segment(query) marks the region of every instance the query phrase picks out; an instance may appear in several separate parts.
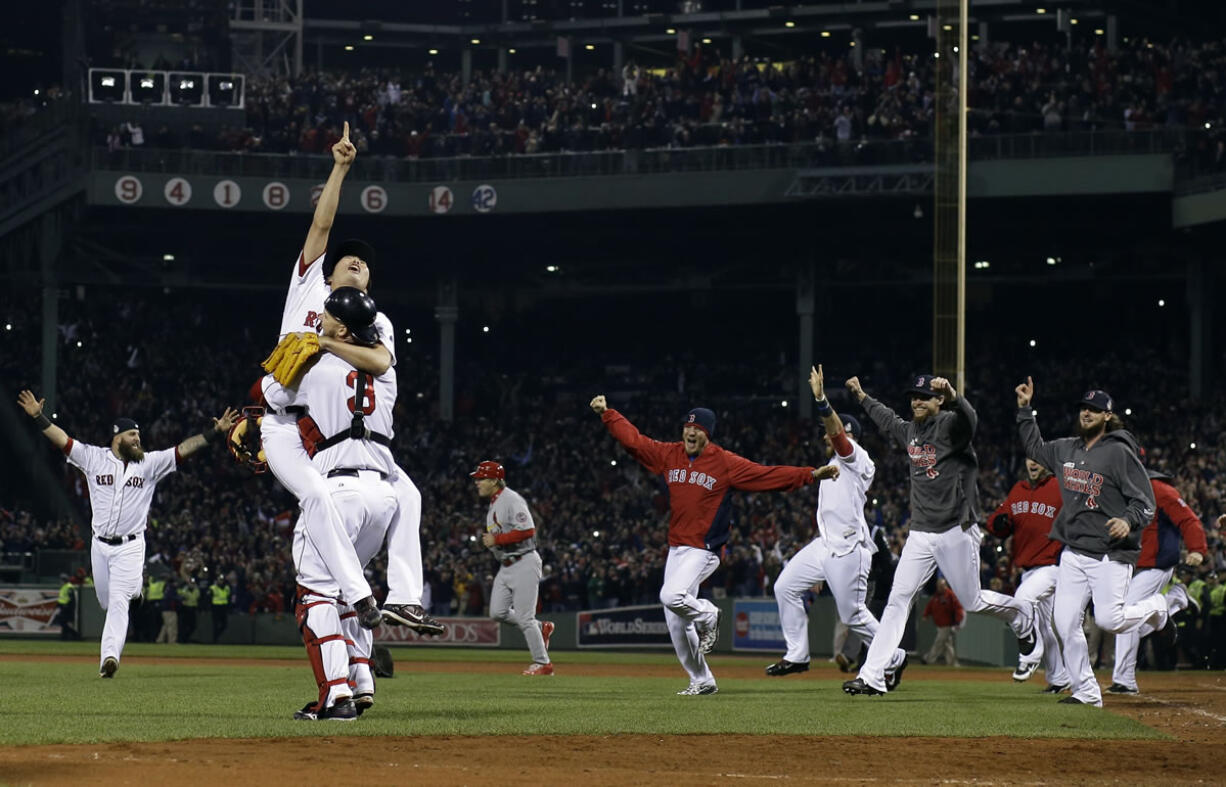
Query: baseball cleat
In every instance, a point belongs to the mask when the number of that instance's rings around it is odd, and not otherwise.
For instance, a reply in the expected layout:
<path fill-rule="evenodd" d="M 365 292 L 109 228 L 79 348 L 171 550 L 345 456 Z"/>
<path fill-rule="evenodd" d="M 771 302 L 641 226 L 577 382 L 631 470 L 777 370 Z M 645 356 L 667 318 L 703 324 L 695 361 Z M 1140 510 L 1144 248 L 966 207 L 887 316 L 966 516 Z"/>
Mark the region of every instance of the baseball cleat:
<path fill-rule="evenodd" d="M 899 666 L 892 671 L 885 674 L 887 691 L 892 691 L 896 689 L 901 682 L 902 675 L 908 665 L 908 657 L 905 653 L 903 659 Z"/>
<path fill-rule="evenodd" d="M 547 651 L 550 643 L 551 636 L 555 628 L 555 623 L 548 621 L 544 621 L 539 623 L 544 645 Z"/>
<path fill-rule="evenodd" d="M 1058 701 L 1059 704 L 1082 705 L 1087 704 L 1073 696 L 1070 696 L 1066 697 Z"/>
<path fill-rule="evenodd" d="M 1109 693 L 1119 695 L 1139 695 L 1139 689 L 1126 686 L 1122 684 L 1113 682 L 1106 690 Z"/>
<path fill-rule="evenodd" d="M 293 719 L 303 721 L 353 721 L 357 719 L 358 715 L 354 701 L 346 696 L 330 707 L 321 711 L 317 711 L 317 703 L 309 703 L 300 710 L 294 713 Z"/>
<path fill-rule="evenodd" d="M 1017 682 L 1024 682 L 1030 678 L 1037 670 L 1039 666 L 1039 661 L 1020 660 L 1018 666 L 1012 674 L 1012 679 Z"/>
<path fill-rule="evenodd" d="M 1019 637 L 1017 641 L 1018 645 L 1018 650 L 1022 657 L 1031 656 L 1035 650 L 1037 641 L 1037 633 L 1034 626 L 1032 625 L 1025 636 Z"/>
<path fill-rule="evenodd" d="M 1049 684 L 1039 693 L 1052 694 L 1059 694 L 1070 689 L 1070 684 Z"/>
<path fill-rule="evenodd" d="M 118 668 L 118 661 L 113 657 L 108 657 L 104 659 L 100 668 L 99 677 L 109 679 L 113 677 Z"/>
<path fill-rule="evenodd" d="M 353 608 L 357 614 L 359 624 L 366 629 L 373 629 L 378 627 L 382 622 L 383 617 L 378 608 L 372 596 L 368 596 L 354 603 Z"/>
<path fill-rule="evenodd" d="M 718 639 L 720 624 L 721 613 L 719 609 L 716 609 L 714 623 L 706 627 L 699 627 L 699 649 L 702 654 L 709 654 L 713 649 Z"/>
<path fill-rule="evenodd" d="M 689 686 L 685 689 L 677 692 L 677 696 L 697 696 L 714 694 L 718 692 L 717 684 L 713 683 L 701 683 L 691 682 Z"/>
<path fill-rule="evenodd" d="M 381 611 L 385 621 L 389 623 L 407 626 L 422 634 L 431 635 L 442 635 L 445 631 L 444 626 L 437 620 L 431 616 L 418 604 L 386 604 Z"/>
<path fill-rule="evenodd" d="M 1169 649 L 1173 649 L 1178 641 L 1179 633 L 1179 628 L 1176 622 L 1174 614 L 1168 612 L 1167 619 L 1164 625 L 1156 631 L 1156 640 Z"/>
<path fill-rule="evenodd" d="M 764 672 L 769 676 L 782 676 L 790 674 L 809 671 L 810 667 L 810 662 L 791 662 L 785 659 L 780 660 L 766 667 Z"/>
<path fill-rule="evenodd" d="M 885 694 L 887 691 L 879 690 L 868 684 L 859 678 L 843 682 L 843 691 L 850 695 L 861 695 L 876 696 Z"/>
<path fill-rule="evenodd" d="M 527 676 L 554 676 L 554 670 L 552 663 L 547 663 L 543 664 L 534 662 L 520 674 Z"/>
<path fill-rule="evenodd" d="M 374 702 L 374 697 L 372 693 L 357 693 L 353 700 L 356 710 L 356 714 L 360 717 L 364 712 L 373 706 Z"/>
<path fill-rule="evenodd" d="M 840 652 L 835 655 L 835 661 L 840 671 L 844 673 L 850 672 L 855 665 L 847 656 Z"/>

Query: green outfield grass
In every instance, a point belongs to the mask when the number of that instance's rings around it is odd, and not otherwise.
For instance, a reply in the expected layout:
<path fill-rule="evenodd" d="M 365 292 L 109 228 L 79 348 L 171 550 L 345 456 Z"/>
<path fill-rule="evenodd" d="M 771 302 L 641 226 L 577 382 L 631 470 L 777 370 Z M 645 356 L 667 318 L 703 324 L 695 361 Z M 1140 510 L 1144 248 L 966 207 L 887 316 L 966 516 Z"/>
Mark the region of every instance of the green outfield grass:
<path fill-rule="evenodd" d="M 906 682 L 905 690 L 886 697 L 847 697 L 837 681 L 721 678 L 719 694 L 703 697 L 677 697 L 686 680 L 678 667 L 676 678 L 567 676 L 565 664 L 677 665 L 671 654 L 560 653 L 560 674 L 552 678 L 525 679 L 509 668 L 507 674 L 412 672 L 412 661 L 495 662 L 522 667 L 523 653 L 491 650 L 395 649 L 397 677 L 379 682 L 376 707 L 354 724 L 292 722 L 292 712 L 314 697 L 314 686 L 300 648 L 130 645 L 115 680 L 99 680 L 94 664 L 39 660 L 40 654 L 96 656 L 97 643 L 0 642 L 0 654 L 26 654 L 30 660 L 0 662 L 0 745 L 168 740 L 207 737 L 250 738 L 317 735 L 702 734 L 842 735 L 976 737 L 1002 735 L 1036 738 L 1162 739 L 1167 736 L 1131 720 L 1102 710 L 1057 704 L 1052 697 L 1006 682 L 919 680 Z M 268 660 L 268 665 L 142 663 L 142 656 L 200 659 L 234 658 Z M 743 657 L 717 656 L 711 662 L 718 677 L 721 663 L 745 665 Z M 272 663 L 275 659 L 301 660 L 301 667 Z"/>

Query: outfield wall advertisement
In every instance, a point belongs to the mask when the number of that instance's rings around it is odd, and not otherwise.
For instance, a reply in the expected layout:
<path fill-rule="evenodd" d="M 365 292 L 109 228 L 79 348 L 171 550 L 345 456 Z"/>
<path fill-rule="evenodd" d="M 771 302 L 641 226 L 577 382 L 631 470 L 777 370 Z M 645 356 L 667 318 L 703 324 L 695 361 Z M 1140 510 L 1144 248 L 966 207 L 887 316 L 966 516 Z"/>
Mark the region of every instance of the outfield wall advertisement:
<path fill-rule="evenodd" d="M 426 645 L 443 646 L 498 647 L 501 643 L 501 625 L 496 621 L 486 618 L 457 618 L 439 618 L 445 630 L 443 634 L 438 636 L 423 635 L 405 626 L 384 624 L 375 630 L 374 635 L 375 642 L 388 645 Z"/>
<path fill-rule="evenodd" d="M 577 613 L 577 626 L 578 648 L 672 648 L 662 605 L 623 607 L 601 610 L 588 610 Z"/>
<path fill-rule="evenodd" d="M 779 620 L 777 604 L 773 599 L 763 600 L 737 600 L 733 604 L 733 651 L 787 651 Z"/>
<path fill-rule="evenodd" d="M 2 587 L 0 591 L 0 636 L 7 635 L 59 635 L 62 629 L 57 623 L 53 624 L 58 608 L 58 589 L 19 587 Z"/>

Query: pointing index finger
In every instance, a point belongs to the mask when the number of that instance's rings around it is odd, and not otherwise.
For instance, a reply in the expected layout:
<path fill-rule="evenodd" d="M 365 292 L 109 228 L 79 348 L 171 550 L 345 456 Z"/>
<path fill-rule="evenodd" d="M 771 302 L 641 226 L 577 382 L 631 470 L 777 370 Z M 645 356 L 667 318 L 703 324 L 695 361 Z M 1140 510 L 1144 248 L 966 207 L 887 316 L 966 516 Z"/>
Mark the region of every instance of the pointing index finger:
<path fill-rule="evenodd" d="M 343 127 L 343 138 L 347 143 L 349 140 L 349 125 L 348 121 L 345 121 Z"/>

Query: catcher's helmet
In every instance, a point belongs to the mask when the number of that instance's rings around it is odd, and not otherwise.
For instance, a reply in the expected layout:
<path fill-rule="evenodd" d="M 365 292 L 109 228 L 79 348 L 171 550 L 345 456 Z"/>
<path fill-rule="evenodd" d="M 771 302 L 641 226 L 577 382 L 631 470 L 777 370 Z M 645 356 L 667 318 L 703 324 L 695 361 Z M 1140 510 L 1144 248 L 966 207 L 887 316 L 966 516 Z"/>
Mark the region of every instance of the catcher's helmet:
<path fill-rule="evenodd" d="M 355 256 L 365 262 L 368 268 L 373 266 L 375 259 L 375 252 L 372 246 L 362 240 L 350 239 L 340 242 L 327 252 L 322 268 L 322 272 L 325 280 L 330 278 L 338 262 L 346 256 Z"/>
<path fill-rule="evenodd" d="M 372 346 L 378 343 L 378 331 L 375 325 L 375 319 L 378 312 L 374 301 L 369 295 L 353 287 L 342 287 L 333 291 L 325 301 L 325 310 L 344 325 L 359 343 Z"/>

